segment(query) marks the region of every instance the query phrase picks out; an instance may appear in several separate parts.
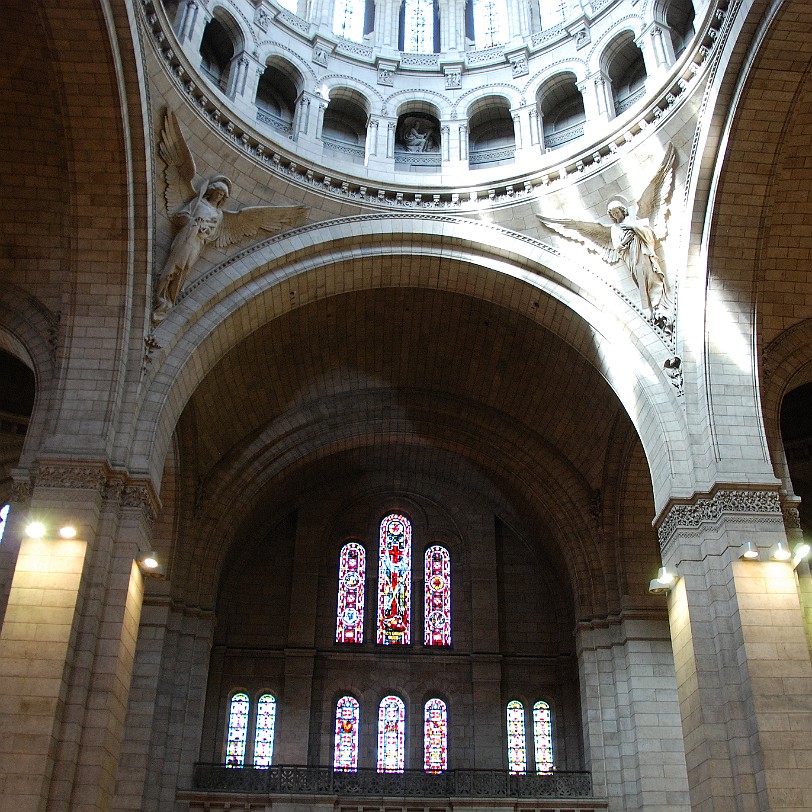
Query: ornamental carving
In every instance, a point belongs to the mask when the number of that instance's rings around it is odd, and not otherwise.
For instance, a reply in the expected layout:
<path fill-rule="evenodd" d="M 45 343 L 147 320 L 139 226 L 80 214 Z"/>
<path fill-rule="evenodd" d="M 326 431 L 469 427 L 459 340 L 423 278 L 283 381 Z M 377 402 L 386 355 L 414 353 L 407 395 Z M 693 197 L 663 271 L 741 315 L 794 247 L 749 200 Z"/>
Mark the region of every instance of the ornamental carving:
<path fill-rule="evenodd" d="M 22 505 L 30 504 L 30 502 L 32 491 L 32 485 L 30 481 L 14 481 L 12 485 L 12 502 Z"/>
<path fill-rule="evenodd" d="M 747 519 L 753 519 L 767 516 L 771 520 L 783 523 L 782 511 L 778 491 L 771 490 L 720 489 L 711 495 L 698 497 L 691 504 L 673 504 L 666 514 L 657 531 L 661 550 L 665 550 L 673 537 L 679 531 L 694 530 L 705 524 L 716 524 L 727 514 L 747 514 Z"/>
<path fill-rule="evenodd" d="M 51 488 L 80 489 L 94 489 L 101 495 L 106 479 L 106 473 L 102 467 L 93 465 L 68 465 L 46 464 L 39 467 L 36 477 L 36 485 Z"/>
<path fill-rule="evenodd" d="M 122 508 L 136 508 L 141 510 L 150 526 L 154 521 L 156 513 L 154 501 L 151 490 L 146 484 L 126 484 L 122 490 L 120 503 Z"/>

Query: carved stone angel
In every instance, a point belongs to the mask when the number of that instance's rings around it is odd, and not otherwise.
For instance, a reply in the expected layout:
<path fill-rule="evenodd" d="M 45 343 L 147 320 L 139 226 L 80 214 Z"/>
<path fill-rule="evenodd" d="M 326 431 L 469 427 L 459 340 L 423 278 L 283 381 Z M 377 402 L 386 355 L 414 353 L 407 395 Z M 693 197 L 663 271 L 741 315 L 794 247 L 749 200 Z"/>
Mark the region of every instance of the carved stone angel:
<path fill-rule="evenodd" d="M 308 210 L 306 206 L 253 206 L 227 212 L 222 208 L 231 194 L 231 181 L 223 175 L 216 175 L 202 182 L 196 191 L 193 184 L 196 173 L 194 160 L 174 114 L 168 109 L 165 114 L 159 149 L 165 164 L 164 176 L 165 182 L 164 199 L 173 224 L 178 228 L 157 284 L 153 321 L 157 323 L 163 320 L 173 305 L 206 245 L 214 242 L 218 248 L 224 248 L 256 235 L 261 229 L 271 233 L 300 224 Z"/>
<path fill-rule="evenodd" d="M 598 222 L 550 218 L 538 214 L 539 220 L 548 228 L 565 237 L 585 244 L 589 250 L 600 254 L 610 263 L 623 262 L 638 288 L 642 308 L 649 311 L 653 323 L 669 333 L 673 328 L 674 316 L 671 289 L 662 255 L 661 242 L 666 239 L 670 200 L 674 189 L 674 169 L 676 157 L 674 147 L 669 144 L 661 164 L 634 208 L 637 217 L 631 216 L 630 209 L 623 201 L 615 199 L 608 203 L 607 212 L 613 221 L 611 225 Z"/>

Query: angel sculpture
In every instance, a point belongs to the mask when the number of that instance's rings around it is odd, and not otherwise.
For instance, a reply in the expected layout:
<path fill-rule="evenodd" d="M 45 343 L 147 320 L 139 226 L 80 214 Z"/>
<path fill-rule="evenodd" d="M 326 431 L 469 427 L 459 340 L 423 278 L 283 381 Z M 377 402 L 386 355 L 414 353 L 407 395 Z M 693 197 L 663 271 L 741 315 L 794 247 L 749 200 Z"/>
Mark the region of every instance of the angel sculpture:
<path fill-rule="evenodd" d="M 196 192 L 193 183 L 196 173 L 195 163 L 173 112 L 166 110 L 159 149 L 164 162 L 165 202 L 173 224 L 179 229 L 173 240 L 157 284 L 156 303 L 152 318 L 155 323 L 162 321 L 174 304 L 195 264 L 206 246 L 213 242 L 220 249 L 256 235 L 261 229 L 271 233 L 300 224 L 308 210 L 306 206 L 251 206 L 232 211 L 222 210 L 231 192 L 231 181 L 223 175 L 216 175 L 202 182 Z"/>
<path fill-rule="evenodd" d="M 585 244 L 590 251 L 601 253 L 606 261 L 613 263 L 620 261 L 625 265 L 638 288 L 642 308 L 650 313 L 652 322 L 667 333 L 673 330 L 674 316 L 671 289 L 665 270 L 665 263 L 662 257 L 661 242 L 667 238 L 667 224 L 670 200 L 674 187 L 674 170 L 676 155 L 673 147 L 670 143 L 660 166 L 635 206 L 636 217 L 631 216 L 630 209 L 622 200 L 612 199 L 607 206 L 607 213 L 612 220 L 611 226 L 599 222 L 552 218 L 536 215 L 545 226 L 566 238 Z"/>

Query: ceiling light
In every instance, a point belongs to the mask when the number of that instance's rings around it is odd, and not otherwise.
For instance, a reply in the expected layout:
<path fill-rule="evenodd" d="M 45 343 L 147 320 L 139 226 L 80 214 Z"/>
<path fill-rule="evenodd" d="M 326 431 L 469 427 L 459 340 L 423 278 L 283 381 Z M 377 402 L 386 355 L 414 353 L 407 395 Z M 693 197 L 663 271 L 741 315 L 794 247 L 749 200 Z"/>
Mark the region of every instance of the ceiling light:
<path fill-rule="evenodd" d="M 656 578 L 651 580 L 649 586 L 649 594 L 666 594 L 670 592 L 677 579 L 676 573 L 666 567 L 660 567 Z"/>
<path fill-rule="evenodd" d="M 165 575 L 165 568 L 161 563 L 157 553 L 154 551 L 147 553 L 143 553 L 136 557 L 136 561 L 143 575 L 148 577 L 163 578 Z"/>

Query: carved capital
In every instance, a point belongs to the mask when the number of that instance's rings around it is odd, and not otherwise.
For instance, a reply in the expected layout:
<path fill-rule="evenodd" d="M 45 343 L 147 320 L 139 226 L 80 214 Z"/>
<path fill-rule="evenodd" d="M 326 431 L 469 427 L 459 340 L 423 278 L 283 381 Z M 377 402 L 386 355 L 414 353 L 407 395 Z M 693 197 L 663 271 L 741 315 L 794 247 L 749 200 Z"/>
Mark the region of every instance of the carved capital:
<path fill-rule="evenodd" d="M 139 509 L 142 513 L 144 518 L 151 527 L 154 521 L 158 507 L 157 498 L 150 483 L 144 482 L 135 482 L 131 481 L 126 483 L 123 488 L 120 499 L 121 508 Z"/>
<path fill-rule="evenodd" d="M 21 481 L 15 480 L 12 485 L 12 502 L 21 505 L 28 505 L 30 502 L 32 491 L 32 484 L 29 480 Z"/>
<path fill-rule="evenodd" d="M 657 531 L 661 552 L 665 551 L 677 533 L 687 533 L 697 536 L 703 527 L 713 528 L 724 518 L 742 521 L 765 521 L 771 524 L 783 525 L 784 520 L 778 490 L 752 489 L 719 486 L 710 493 L 696 495 L 689 501 L 673 500 L 658 522 Z"/>
<path fill-rule="evenodd" d="M 40 464 L 36 474 L 35 483 L 37 487 L 85 490 L 95 490 L 99 495 L 103 495 L 103 490 L 107 477 L 107 471 L 104 466 L 97 463 L 76 463 L 47 462 Z"/>

